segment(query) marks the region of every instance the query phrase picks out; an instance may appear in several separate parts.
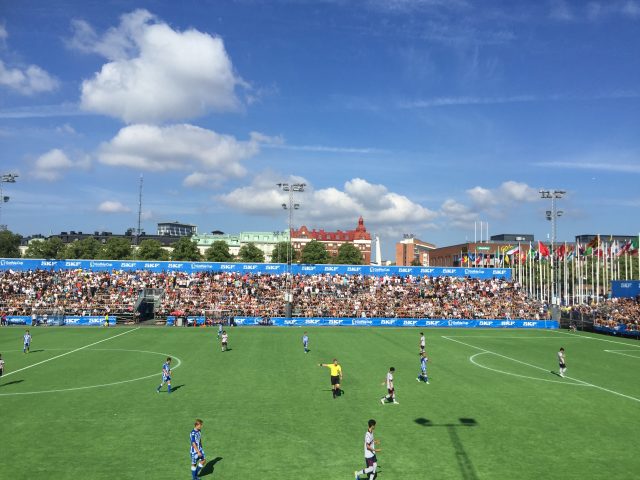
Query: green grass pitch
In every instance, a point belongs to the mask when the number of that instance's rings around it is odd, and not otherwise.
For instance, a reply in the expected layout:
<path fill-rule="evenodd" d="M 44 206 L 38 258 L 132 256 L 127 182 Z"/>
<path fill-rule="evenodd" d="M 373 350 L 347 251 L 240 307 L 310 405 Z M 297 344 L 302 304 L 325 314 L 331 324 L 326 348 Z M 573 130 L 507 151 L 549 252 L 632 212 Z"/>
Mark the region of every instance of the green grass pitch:
<path fill-rule="evenodd" d="M 353 471 L 363 467 L 363 440 L 368 418 L 377 419 L 376 438 L 380 440 L 380 479 L 638 479 L 640 462 L 637 451 L 640 434 L 640 343 L 603 336 L 546 331 L 425 329 L 431 384 L 417 383 L 419 330 L 383 328 L 309 328 L 311 353 L 303 354 L 300 328 L 230 328 L 229 352 L 221 353 L 214 329 L 158 328 L 34 328 L 31 354 L 21 353 L 23 328 L 0 328 L 0 350 L 7 365 L 0 381 L 0 479 L 190 479 L 189 434 L 196 417 L 204 419 L 203 441 L 208 460 L 217 460 L 204 479 L 353 479 Z M 336 356 L 344 368 L 343 397 L 331 399 L 328 368 L 318 368 L 318 362 L 329 362 Z M 173 356 L 173 394 L 155 393 L 165 355 Z M 395 366 L 398 405 L 380 405 L 385 391 L 381 384 L 389 366 Z M 557 370 L 556 352 L 562 345 L 566 351 L 569 378 L 562 379 L 551 372 Z"/>

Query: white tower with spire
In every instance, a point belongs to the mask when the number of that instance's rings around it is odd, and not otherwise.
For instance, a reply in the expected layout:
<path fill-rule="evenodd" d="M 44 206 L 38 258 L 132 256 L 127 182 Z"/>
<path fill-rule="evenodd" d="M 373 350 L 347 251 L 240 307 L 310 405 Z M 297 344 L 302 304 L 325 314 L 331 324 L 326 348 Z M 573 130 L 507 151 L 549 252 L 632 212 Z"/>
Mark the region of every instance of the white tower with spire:
<path fill-rule="evenodd" d="M 375 265 L 380 266 L 382 265 L 381 249 L 380 238 L 377 234 L 375 237 L 376 245 L 376 251 L 375 249 L 376 256 Z"/>

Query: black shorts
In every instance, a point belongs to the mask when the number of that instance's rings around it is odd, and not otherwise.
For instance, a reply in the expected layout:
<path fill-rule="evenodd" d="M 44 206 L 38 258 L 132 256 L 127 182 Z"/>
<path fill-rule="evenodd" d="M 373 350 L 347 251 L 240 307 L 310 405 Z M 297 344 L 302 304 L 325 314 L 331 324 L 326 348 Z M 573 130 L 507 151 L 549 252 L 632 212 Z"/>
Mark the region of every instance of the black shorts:
<path fill-rule="evenodd" d="M 331 376 L 331 385 L 336 385 L 340 384 L 340 377 L 338 376 Z"/>
<path fill-rule="evenodd" d="M 375 455 L 369 458 L 365 458 L 365 462 L 367 467 L 372 467 L 376 462 L 377 464 L 377 459 Z"/>
<path fill-rule="evenodd" d="M 227 342 L 222 342 L 222 346 L 226 347 L 227 346 Z"/>
<path fill-rule="evenodd" d="M 559 366 L 561 368 L 566 368 L 566 364 L 562 363 L 560 363 Z"/>
<path fill-rule="evenodd" d="M 388 389 L 388 393 L 389 395 L 393 395 L 395 390 L 393 387 L 392 389 Z"/>

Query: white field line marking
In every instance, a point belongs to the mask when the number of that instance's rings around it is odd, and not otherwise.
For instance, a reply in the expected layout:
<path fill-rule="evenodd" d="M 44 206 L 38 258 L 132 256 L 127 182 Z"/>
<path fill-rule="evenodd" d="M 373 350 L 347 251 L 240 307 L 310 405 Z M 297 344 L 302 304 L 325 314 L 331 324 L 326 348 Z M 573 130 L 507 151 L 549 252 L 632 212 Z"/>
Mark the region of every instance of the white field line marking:
<path fill-rule="evenodd" d="M 479 350 L 483 352 L 490 353 L 503 358 L 540 370 L 547 372 L 551 372 L 550 370 L 515 359 L 498 353 L 457 340 L 444 336 L 442 338 Z M 634 397 L 612 390 L 572 377 L 564 376 L 566 378 L 597 389 L 622 397 L 638 402 L 640 402 L 639 398 Z"/>
<path fill-rule="evenodd" d="M 482 368 L 499 373 L 523 378 L 528 379 L 553 383 L 558 383 L 567 385 L 580 386 L 587 386 L 582 383 L 571 383 L 560 380 L 545 379 L 537 377 L 534 377 L 508 372 L 501 370 L 492 368 L 481 364 L 475 361 L 475 357 L 487 354 L 492 354 L 489 352 L 479 352 L 469 357 L 470 362 L 479 367 Z"/>
<path fill-rule="evenodd" d="M 627 346 L 638 348 L 640 348 L 640 344 L 636 344 L 630 343 L 611 340 L 604 338 L 600 338 L 597 336 L 587 336 L 576 333 L 563 332 L 556 330 L 551 330 L 555 333 L 561 334 L 568 335 L 572 337 L 577 338 L 589 340 L 595 340 Z"/>
<path fill-rule="evenodd" d="M 495 338 L 502 339 L 500 338 L 511 339 L 556 339 L 556 337 L 551 335 L 537 336 L 512 336 L 490 335 L 449 335 L 448 338 Z"/>
<path fill-rule="evenodd" d="M 79 387 L 74 387 L 63 389 L 59 389 L 39 391 L 24 392 L 0 393 L 0 396 L 32 395 L 36 394 L 51 393 L 84 390 L 129 383 L 162 375 L 158 373 L 154 373 L 149 375 L 132 379 L 119 381 L 103 384 Z M 165 353 L 139 350 L 119 349 L 95 349 L 89 351 L 122 351 L 155 354 L 162 355 L 166 357 L 169 356 L 177 360 L 177 365 L 171 369 L 173 370 L 179 368 L 182 362 L 179 358 Z"/>
<path fill-rule="evenodd" d="M 612 353 L 619 355 L 625 356 L 633 358 L 640 359 L 640 356 L 635 355 L 631 355 L 624 353 L 620 353 L 623 352 L 627 352 L 629 351 L 639 353 L 637 350 L 604 350 L 605 352 Z"/>
<path fill-rule="evenodd" d="M 70 351 L 50 358 L 22 368 L 12 371 L 3 375 L 5 377 L 19 372 L 39 365 L 62 357 L 85 349 L 103 342 L 111 340 L 120 336 L 128 334 L 133 332 L 137 330 L 142 327 L 138 327 L 134 329 L 126 331 L 116 335 L 98 341 L 93 343 Z"/>

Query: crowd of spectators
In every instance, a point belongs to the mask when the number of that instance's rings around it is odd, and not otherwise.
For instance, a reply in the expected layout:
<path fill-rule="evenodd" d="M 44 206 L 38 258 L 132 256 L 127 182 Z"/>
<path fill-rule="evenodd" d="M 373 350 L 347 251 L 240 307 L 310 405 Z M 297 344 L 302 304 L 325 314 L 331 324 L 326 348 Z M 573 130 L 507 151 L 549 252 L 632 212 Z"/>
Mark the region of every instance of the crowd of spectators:
<path fill-rule="evenodd" d="M 614 329 L 624 325 L 627 331 L 640 331 L 640 299 L 636 298 L 611 298 L 587 305 L 574 306 L 571 310 L 571 317 L 573 321 L 592 321 L 595 326 L 614 328 Z"/>
<path fill-rule="evenodd" d="M 549 318 L 545 305 L 530 298 L 517 282 L 498 279 L 481 280 L 464 278 L 411 276 L 405 277 L 322 274 L 294 276 L 288 288 L 285 275 L 216 272 L 188 273 L 179 272 L 157 273 L 146 271 L 118 271 L 92 272 L 79 270 L 53 271 L 38 270 L 17 272 L 8 270 L 0 272 L 0 311 L 8 315 L 56 314 L 77 315 L 133 314 L 140 292 L 146 288 L 162 289 L 163 294 L 154 314 L 162 318 L 170 315 L 189 316 L 234 316 L 285 317 L 284 293 L 289 287 L 293 294 L 293 315 L 304 317 L 366 317 L 476 319 L 540 319 Z"/>

